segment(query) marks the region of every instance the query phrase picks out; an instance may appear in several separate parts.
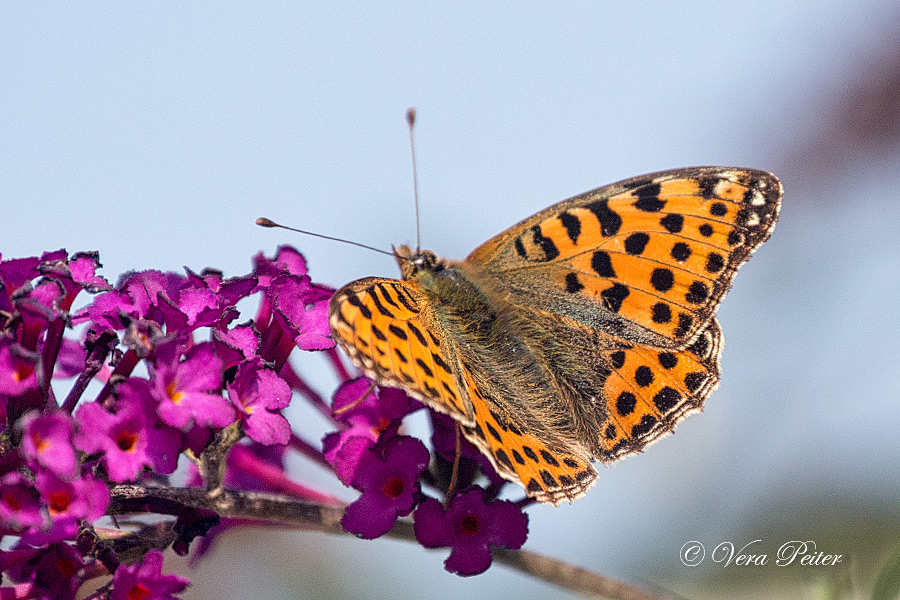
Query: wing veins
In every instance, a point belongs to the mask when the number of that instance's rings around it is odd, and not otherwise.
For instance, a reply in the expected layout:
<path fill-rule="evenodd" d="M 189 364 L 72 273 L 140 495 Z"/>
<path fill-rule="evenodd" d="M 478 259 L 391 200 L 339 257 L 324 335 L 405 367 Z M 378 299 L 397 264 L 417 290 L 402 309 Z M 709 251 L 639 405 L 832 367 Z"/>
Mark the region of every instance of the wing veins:
<path fill-rule="evenodd" d="M 624 280 L 617 278 L 613 279 L 609 278 L 601 277 L 594 273 L 588 271 L 584 271 L 573 268 L 572 272 L 582 274 L 592 278 L 610 281 L 618 281 L 627 288 L 634 290 L 639 291 L 659 300 L 662 300 L 674 306 L 685 310 L 693 314 L 700 313 L 710 302 L 693 306 L 678 303 L 667 297 L 659 295 L 632 284 L 624 283 Z"/>

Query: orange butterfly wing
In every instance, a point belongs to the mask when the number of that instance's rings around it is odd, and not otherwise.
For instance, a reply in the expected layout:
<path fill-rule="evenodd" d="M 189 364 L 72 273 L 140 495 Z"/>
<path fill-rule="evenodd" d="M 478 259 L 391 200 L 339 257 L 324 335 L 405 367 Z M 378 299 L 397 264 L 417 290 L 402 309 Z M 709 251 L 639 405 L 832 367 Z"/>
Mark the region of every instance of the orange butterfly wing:
<path fill-rule="evenodd" d="M 583 495 L 596 480 L 597 472 L 591 464 L 591 457 L 581 450 L 569 447 L 566 451 L 552 450 L 540 439 L 522 430 L 512 414 L 501 415 L 492 408 L 496 403 L 482 395 L 471 373 L 466 369 L 464 373 L 467 390 L 473 400 L 476 423 L 474 427 L 463 429 L 466 437 L 488 457 L 497 472 L 503 477 L 524 487 L 527 493 L 541 502 L 548 502 L 556 505 L 563 500 L 571 501 Z"/>
<path fill-rule="evenodd" d="M 329 303 L 330 326 L 337 340 L 357 366 L 368 376 L 380 384 L 405 389 L 409 394 L 441 412 L 448 413 L 463 424 L 474 424 L 472 408 L 466 396 L 460 393 L 454 375 L 449 356 L 433 332 L 434 328 L 433 316 L 426 300 L 412 285 L 405 281 L 372 277 L 354 281 L 335 292 Z"/>
<path fill-rule="evenodd" d="M 596 471 L 590 463 L 590 457 L 573 449 L 567 453 L 552 452 L 540 439 L 526 433 L 513 415 L 498 413 L 495 404 L 481 394 L 471 373 L 465 365 L 447 357 L 456 355 L 451 347 L 442 347 L 441 340 L 432 332 L 439 331 L 427 299 L 411 284 L 401 280 L 366 278 L 351 283 L 336 292 L 329 303 L 330 323 L 337 340 L 353 361 L 368 376 L 380 384 L 403 389 L 432 408 L 451 415 L 462 425 L 464 435 L 488 457 L 500 475 L 523 486 L 529 494 L 544 502 L 557 503 L 564 499 L 571 500 L 583 494 L 596 478 Z M 459 386 L 453 369 L 459 373 Z"/>
<path fill-rule="evenodd" d="M 736 271 L 770 235 L 779 214 L 782 186 L 776 177 L 764 171 L 723 167 L 698 167 L 655 173 L 599 188 L 545 209 L 483 244 L 465 260 L 481 265 L 505 285 L 511 294 L 532 303 L 536 286 L 540 289 L 543 309 L 573 318 L 632 341 L 676 348 L 690 342 L 710 319 L 729 288 Z"/>
<path fill-rule="evenodd" d="M 680 350 L 659 349 L 646 346 L 625 344 L 605 356 L 612 371 L 606 380 L 603 391 L 607 409 L 608 419 L 601 433 L 600 451 L 597 458 L 605 462 L 614 461 L 641 450 L 673 430 L 676 424 L 691 413 L 701 410 L 704 400 L 719 382 L 719 359 L 721 347 L 721 331 L 714 317 L 688 347 Z"/>

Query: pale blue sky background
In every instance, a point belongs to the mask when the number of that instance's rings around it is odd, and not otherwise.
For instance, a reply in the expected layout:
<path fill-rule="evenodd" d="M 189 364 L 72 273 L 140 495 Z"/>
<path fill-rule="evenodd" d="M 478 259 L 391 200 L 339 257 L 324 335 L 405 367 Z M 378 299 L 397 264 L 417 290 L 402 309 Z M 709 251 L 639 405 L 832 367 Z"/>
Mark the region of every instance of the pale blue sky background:
<path fill-rule="evenodd" d="M 390 257 L 252 225 L 257 216 L 382 247 L 416 240 L 405 109 L 416 106 L 423 245 L 447 257 L 462 258 L 482 241 L 552 202 L 627 177 L 670 167 L 710 164 L 762 167 L 782 176 L 787 190 L 782 219 L 773 237 L 741 272 L 719 315 L 726 337 L 723 383 L 706 407 L 648 452 L 605 470 L 589 496 L 570 506 L 532 508 L 530 548 L 633 581 L 655 581 L 691 595 L 706 577 L 722 569 L 690 570 L 678 562 L 678 549 L 689 539 L 740 544 L 761 537 L 770 553 L 789 535 L 811 538 L 836 531 L 829 551 L 850 553 L 840 540 L 869 525 L 896 540 L 880 523 L 900 521 L 900 474 L 896 468 L 900 394 L 895 386 L 897 324 L 900 152 L 896 144 L 867 153 L 855 149 L 824 163 L 816 153 L 846 89 L 878 71 L 877 61 L 897 45 L 900 12 L 892 0 L 822 3 L 751 0 L 740 2 L 572 2 L 560 7 L 540 4 L 271 2 L 267 3 L 2 3 L 0 13 L 0 248 L 5 259 L 53 249 L 98 250 L 109 279 L 128 269 L 221 268 L 228 276 L 246 273 L 253 253 L 291 242 L 308 256 L 314 280 L 337 286 L 363 275 L 397 275 Z M 542 598 L 566 595 L 499 567 L 480 577 L 463 580 L 441 570 L 444 553 L 429 553 L 410 544 L 263 531 L 234 538 L 195 574 L 192 597 L 309 597 L 340 596 Z M 776 570 L 769 581 L 777 586 L 807 575 Z M 297 461 L 298 479 L 307 477 L 308 466 Z"/>

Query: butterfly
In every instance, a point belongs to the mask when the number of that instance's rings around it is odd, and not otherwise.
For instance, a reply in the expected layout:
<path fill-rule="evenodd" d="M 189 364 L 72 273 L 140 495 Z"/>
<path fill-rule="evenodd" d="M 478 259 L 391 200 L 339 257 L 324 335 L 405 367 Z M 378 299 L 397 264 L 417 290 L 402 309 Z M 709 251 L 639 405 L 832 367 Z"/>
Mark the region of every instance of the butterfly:
<path fill-rule="evenodd" d="M 715 314 L 737 270 L 771 234 L 778 216 L 782 194 L 781 181 L 766 171 L 727 167 L 693 167 L 660 172 L 620 181 L 552 205 L 487 241 L 461 262 L 439 259 L 433 252 L 402 246 L 395 249 L 403 280 L 373 277 L 357 280 L 336 291 L 329 303 L 329 320 L 333 335 L 355 364 L 379 385 L 401 388 L 427 405 L 455 419 L 466 438 L 484 453 L 501 476 L 522 486 L 530 497 L 554 504 L 579 498 L 598 477 L 592 460 L 608 463 L 638 452 L 670 432 L 680 420 L 702 408 L 705 399 L 718 384 L 722 333 Z"/>

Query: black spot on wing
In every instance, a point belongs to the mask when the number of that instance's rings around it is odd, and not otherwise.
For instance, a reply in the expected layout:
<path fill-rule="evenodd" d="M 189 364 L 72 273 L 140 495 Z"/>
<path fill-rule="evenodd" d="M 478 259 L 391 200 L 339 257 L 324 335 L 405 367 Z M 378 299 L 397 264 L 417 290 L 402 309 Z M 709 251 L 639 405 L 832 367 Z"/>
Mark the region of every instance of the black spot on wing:
<path fill-rule="evenodd" d="M 393 288 L 396 290 L 398 299 L 405 308 L 411 312 L 417 312 L 416 304 L 411 296 L 410 296 L 408 291 L 400 286 Z"/>
<path fill-rule="evenodd" d="M 600 277 L 611 278 L 617 277 L 612 265 L 610 256 L 607 252 L 598 250 L 593 253 L 591 264 L 592 268 Z"/>
<path fill-rule="evenodd" d="M 449 367 L 441 357 L 440 354 L 432 353 L 432 359 L 436 366 L 440 367 L 443 370 L 449 373 L 450 369 Z"/>
<path fill-rule="evenodd" d="M 449 386 L 446 382 L 442 381 L 441 383 L 447 393 L 456 401 L 458 401 L 458 398 L 454 389 Z"/>
<path fill-rule="evenodd" d="M 576 244 L 581 232 L 581 222 L 579 218 L 568 211 L 563 211 L 558 217 L 565 228 L 569 237 L 573 244 Z"/>
<path fill-rule="evenodd" d="M 680 262 L 684 262 L 690 257 L 692 253 L 691 249 L 689 245 L 683 242 L 676 242 L 672 247 L 670 254 L 672 258 Z"/>
<path fill-rule="evenodd" d="M 638 199 L 634 204 L 635 208 L 647 212 L 658 212 L 665 206 L 665 202 L 658 197 L 661 191 L 661 184 L 657 183 L 653 183 L 639 188 L 632 192 Z"/>
<path fill-rule="evenodd" d="M 622 223 L 622 219 L 620 215 L 609 208 L 607 200 L 599 200 L 588 204 L 584 207 L 593 213 L 601 226 L 601 231 L 604 236 L 608 236 L 615 235 L 621 227 Z"/>
<path fill-rule="evenodd" d="M 624 300 L 630 293 L 629 289 L 621 283 L 616 283 L 609 288 L 602 291 L 601 296 L 604 302 L 604 305 L 612 311 L 618 313 Z"/>
<path fill-rule="evenodd" d="M 680 233 L 683 227 L 684 219 L 682 215 L 673 213 L 667 215 L 660 220 L 660 224 L 670 233 Z"/>
<path fill-rule="evenodd" d="M 707 258 L 705 267 L 707 272 L 712 273 L 717 273 L 723 270 L 725 265 L 725 260 L 721 254 L 711 251 Z"/>
<path fill-rule="evenodd" d="M 398 338 L 402 340 L 407 340 L 408 337 L 405 331 L 401 328 L 393 324 L 389 324 L 388 328 L 390 332 Z"/>
<path fill-rule="evenodd" d="M 679 313 L 678 318 L 678 326 L 673 333 L 675 337 L 682 337 L 686 335 L 693 325 L 693 318 L 690 314 L 684 313 Z"/>
<path fill-rule="evenodd" d="M 685 295 L 686 301 L 693 304 L 700 304 L 706 301 L 709 296 L 709 290 L 707 285 L 700 281 L 694 281 L 690 286 L 688 291 Z"/>
<path fill-rule="evenodd" d="M 545 261 L 550 261 L 558 257 L 560 253 L 552 239 L 543 235 L 540 225 L 537 225 L 532 228 L 533 237 L 533 241 L 535 245 L 540 247 L 544 256 L 538 260 Z"/>
<path fill-rule="evenodd" d="M 670 369 L 676 366 L 678 362 L 678 357 L 674 353 L 663 351 L 658 354 L 659 364 L 665 369 Z"/>
<path fill-rule="evenodd" d="M 656 302 L 651 308 L 651 317 L 654 322 L 660 324 L 670 323 L 672 318 L 672 314 L 670 306 L 663 302 Z"/>
<path fill-rule="evenodd" d="M 357 308 L 363 316 L 367 320 L 371 319 L 372 315 L 371 311 L 364 305 L 362 303 L 357 295 L 353 293 L 349 293 L 346 297 L 348 303 Z"/>
<path fill-rule="evenodd" d="M 649 240 L 649 235 L 642 232 L 638 232 L 630 235 L 625 241 L 624 246 L 627 253 L 633 255 L 639 255 L 643 253 Z"/>
<path fill-rule="evenodd" d="M 547 450 L 541 449 L 540 453 L 546 462 L 552 466 L 557 467 L 559 466 L 559 463 L 555 457 L 550 453 Z"/>
<path fill-rule="evenodd" d="M 654 289 L 661 292 L 667 292 L 674 286 L 674 274 L 670 269 L 664 268 L 657 268 L 652 272 L 650 282 Z"/>
<path fill-rule="evenodd" d="M 540 470 L 540 475 L 545 485 L 549 488 L 555 488 L 559 485 L 557 481 L 553 476 L 553 475 L 546 470 Z"/>
<path fill-rule="evenodd" d="M 672 387 L 666 386 L 661 389 L 653 398 L 653 401 L 657 408 L 662 412 L 667 412 L 676 406 L 681 400 L 681 394 Z"/>
<path fill-rule="evenodd" d="M 637 368 L 635 374 L 635 381 L 639 387 L 647 387 L 653 382 L 654 378 L 653 371 L 647 365 L 642 365 Z"/>
<path fill-rule="evenodd" d="M 426 332 L 429 337 L 431 341 L 436 347 L 440 347 L 440 341 L 430 329 L 426 329 Z"/>
<path fill-rule="evenodd" d="M 695 393 L 707 380 L 707 374 L 700 372 L 690 372 L 684 378 L 685 385 L 691 393 Z"/>
<path fill-rule="evenodd" d="M 622 391 L 616 400 L 616 409 L 619 415 L 624 416 L 628 416 L 634 411 L 636 404 L 636 397 L 631 393 L 627 391 Z"/>
<path fill-rule="evenodd" d="M 369 295 L 372 300 L 375 307 L 381 315 L 391 318 L 395 317 L 394 313 L 389 310 L 381 301 L 378 294 L 378 288 L 375 286 L 371 286 L 369 289 Z"/>
<path fill-rule="evenodd" d="M 617 431 L 616 427 L 613 423 L 609 423 L 604 431 L 603 435 L 606 440 L 611 440 L 617 438 Z"/>
<path fill-rule="evenodd" d="M 521 258 L 527 258 L 527 254 L 521 239 L 517 237 L 514 243 L 514 246 L 517 253 Z"/>
<path fill-rule="evenodd" d="M 571 272 L 566 275 L 565 279 L 566 291 L 570 293 L 576 293 L 584 289 L 584 286 L 579 280 L 576 273 Z"/>
<path fill-rule="evenodd" d="M 631 432 L 631 437 L 636 438 L 642 436 L 651 431 L 658 422 L 654 416 L 646 414 L 642 417 L 641 421 L 633 426 Z"/>
<path fill-rule="evenodd" d="M 498 462 L 508 468 L 512 470 L 513 466 L 506 452 L 502 449 L 498 449 L 494 454 Z"/>
<path fill-rule="evenodd" d="M 379 292 L 385 302 L 389 304 L 395 308 L 400 309 L 401 307 L 396 303 L 388 292 L 386 286 L 376 286 L 375 289 Z"/>
<path fill-rule="evenodd" d="M 715 189 L 718 179 L 714 177 L 702 177 L 697 180 L 697 183 L 702 197 L 706 200 L 712 199 L 715 195 Z"/>
<path fill-rule="evenodd" d="M 419 330 L 417 326 L 410 322 L 407 326 L 421 344 L 427 346 L 427 341 L 423 333 Z"/>
<path fill-rule="evenodd" d="M 433 377 L 433 372 L 421 358 L 416 358 L 416 363 L 429 378 Z"/>

